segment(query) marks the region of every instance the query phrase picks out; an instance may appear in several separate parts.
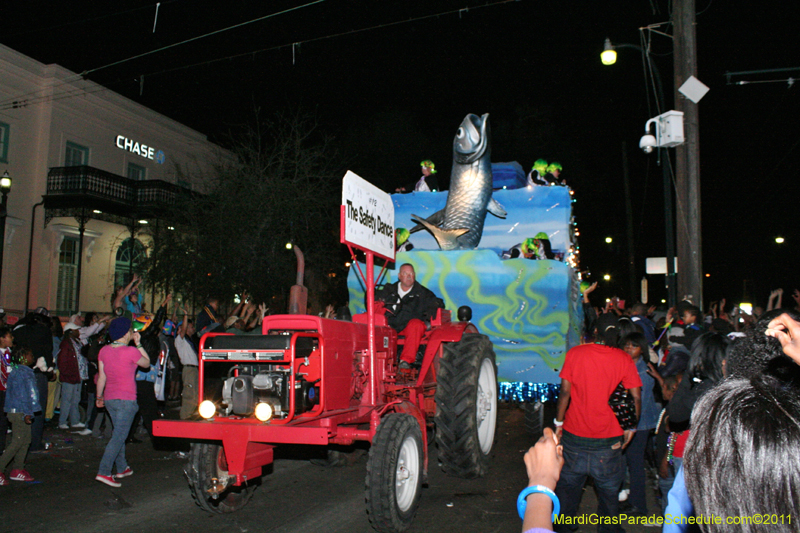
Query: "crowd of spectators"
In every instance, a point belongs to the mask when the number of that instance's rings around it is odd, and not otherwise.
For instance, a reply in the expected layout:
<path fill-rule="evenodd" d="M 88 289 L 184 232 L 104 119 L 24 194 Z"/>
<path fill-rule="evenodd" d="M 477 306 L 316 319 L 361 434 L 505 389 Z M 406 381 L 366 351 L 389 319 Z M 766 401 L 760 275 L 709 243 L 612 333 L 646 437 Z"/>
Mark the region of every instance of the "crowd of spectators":
<path fill-rule="evenodd" d="M 261 334 L 261 321 L 268 310 L 265 304 L 257 305 L 244 293 L 238 303 L 226 306 L 214 297 L 206 300 L 199 313 L 191 316 L 185 306 L 167 295 L 155 313 L 148 313 L 139 299 L 140 278 L 134 275 L 131 282 L 114 290 L 109 314 L 75 313 L 65 322 L 41 306 L 11 325 L 7 325 L 5 315 L 0 308 L 0 467 L 0 485 L 35 479 L 23 467 L 28 453 L 47 453 L 51 446 L 46 436 L 50 432 L 65 432 L 110 439 L 97 480 L 115 487 L 120 486 L 120 479 L 132 474 L 124 459 L 124 444 L 139 444 L 146 435 L 156 447 L 157 439 L 152 436 L 153 421 L 164 416 L 168 407 L 180 408 L 180 418 L 190 418 L 197 410 L 198 349 L 200 337 L 207 332 L 226 332 L 238 334 Z M 112 350 L 123 346 L 131 349 L 132 368 L 120 370 L 125 377 L 130 370 L 131 384 L 116 382 L 118 353 Z M 111 471 L 114 464 L 118 466 L 116 475 Z M 9 476 L 3 471 L 11 464 Z"/>
<path fill-rule="evenodd" d="M 787 519 L 800 505 L 794 489 L 800 481 L 800 462 L 794 458 L 800 435 L 800 293 L 794 290 L 792 303 L 784 308 L 783 289 L 770 292 L 766 308 L 754 307 L 750 313 L 737 307 L 727 308 L 725 299 L 711 303 L 705 313 L 687 299 L 665 313 L 639 303 L 627 308 L 616 298 L 609 299 L 602 308 L 591 305 L 591 296 L 597 284 L 585 288 L 583 301 L 588 331 L 596 336 L 587 340 L 621 349 L 635 361 L 642 383 L 638 427 L 624 432 L 623 457 L 618 467 L 627 469 L 627 481 L 619 485 L 620 507 L 608 513 L 610 506 L 600 507 L 599 513 L 623 516 L 637 524 L 662 528 L 664 532 L 690 531 L 799 531 L 800 527 Z M 520 506 L 525 519 L 522 531 L 569 531 L 575 528 L 547 514 L 557 508 L 575 509 L 574 502 L 559 500 L 554 493 L 561 493 L 561 468 L 568 472 L 570 458 L 560 440 L 548 432 L 524 458 L 530 480 L 548 480 L 546 486 L 523 491 L 521 499 L 537 494 L 537 510 Z M 657 478 L 659 509 L 647 511 L 647 469 Z M 622 531 L 622 521 L 601 525 L 599 530 Z M 560 435 L 560 424 L 556 420 L 556 434 Z M 752 517 L 771 517 L 762 522 Z M 552 490 L 553 505 L 547 504 Z M 617 468 L 609 464 L 606 471 Z"/>

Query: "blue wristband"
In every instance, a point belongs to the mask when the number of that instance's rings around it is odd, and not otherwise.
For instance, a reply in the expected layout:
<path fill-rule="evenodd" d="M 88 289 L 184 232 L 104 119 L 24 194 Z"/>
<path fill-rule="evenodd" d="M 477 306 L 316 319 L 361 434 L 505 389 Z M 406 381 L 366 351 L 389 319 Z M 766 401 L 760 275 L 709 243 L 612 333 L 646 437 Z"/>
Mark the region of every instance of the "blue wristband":
<path fill-rule="evenodd" d="M 554 492 L 545 486 L 540 485 L 530 486 L 521 491 L 518 497 L 517 503 L 517 507 L 520 518 L 524 520 L 527 504 L 526 497 L 533 493 L 541 493 L 546 495 L 553 501 L 553 507 L 552 520 L 554 523 L 556 518 L 560 513 L 560 501 Z"/>

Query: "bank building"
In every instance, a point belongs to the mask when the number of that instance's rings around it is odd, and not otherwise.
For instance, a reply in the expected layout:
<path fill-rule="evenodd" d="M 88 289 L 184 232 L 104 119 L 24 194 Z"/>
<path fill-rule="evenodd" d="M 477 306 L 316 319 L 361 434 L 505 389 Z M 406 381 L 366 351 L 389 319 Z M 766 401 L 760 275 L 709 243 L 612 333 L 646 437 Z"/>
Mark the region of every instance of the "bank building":
<path fill-rule="evenodd" d="M 195 194 L 199 177 L 210 170 L 214 161 L 231 156 L 200 133 L 59 66 L 43 64 L 0 44 L 0 231 L 0 303 L 11 321 L 42 305 L 63 318 L 79 310 L 109 313 L 114 288 L 129 282 L 133 270 L 145 257 L 157 231 L 173 231 L 170 221 L 162 218 L 166 207 L 182 194 Z M 145 285 L 140 298 L 150 310 L 155 297 Z"/>

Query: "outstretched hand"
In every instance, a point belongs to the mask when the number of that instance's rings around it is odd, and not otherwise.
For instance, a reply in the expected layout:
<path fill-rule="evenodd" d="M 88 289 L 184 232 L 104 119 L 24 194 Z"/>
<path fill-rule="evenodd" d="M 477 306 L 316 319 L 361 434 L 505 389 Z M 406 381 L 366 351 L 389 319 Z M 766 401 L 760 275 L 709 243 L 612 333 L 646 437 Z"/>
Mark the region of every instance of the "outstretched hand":
<path fill-rule="evenodd" d="M 524 459 L 529 480 L 528 485 L 542 485 L 554 490 L 557 482 L 560 476 L 561 469 L 564 463 L 563 452 L 563 447 L 559 444 L 557 439 L 551 428 L 545 428 L 544 433 L 537 443 L 526 452 Z"/>
<path fill-rule="evenodd" d="M 656 366 L 653 363 L 649 362 L 647 364 L 647 371 L 646 369 L 647 374 L 655 379 L 660 382 L 659 383 L 663 382 L 663 378 L 662 377 L 658 371 Z"/>
<path fill-rule="evenodd" d="M 779 340 L 785 354 L 800 365 L 800 323 L 791 318 L 787 313 L 783 313 L 774 319 L 769 323 L 765 335 L 773 337 Z"/>

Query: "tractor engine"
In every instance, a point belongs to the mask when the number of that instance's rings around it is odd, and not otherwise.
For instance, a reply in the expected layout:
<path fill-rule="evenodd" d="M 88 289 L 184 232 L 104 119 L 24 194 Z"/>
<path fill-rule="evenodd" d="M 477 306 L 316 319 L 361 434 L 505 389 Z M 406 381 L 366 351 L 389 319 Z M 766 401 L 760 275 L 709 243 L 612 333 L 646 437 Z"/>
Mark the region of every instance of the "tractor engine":
<path fill-rule="evenodd" d="M 319 344 L 316 338 L 299 337 L 293 345 L 291 332 L 281 332 L 280 334 L 243 336 L 224 335 L 208 337 L 201 349 L 202 359 L 204 363 L 205 398 L 215 403 L 216 412 L 224 416 L 248 417 L 254 414 L 260 421 L 265 419 L 258 413 L 259 408 L 268 411 L 267 419 L 281 419 L 291 415 L 292 403 L 294 403 L 294 415 L 302 414 L 314 408 L 320 402 Z"/>
<path fill-rule="evenodd" d="M 274 418 L 283 418 L 289 413 L 290 403 L 289 369 L 267 364 L 237 364 L 229 369 L 229 376 L 224 380 L 222 394 L 223 403 L 227 406 L 224 413 L 242 416 L 249 416 L 254 414 L 256 406 L 261 403 L 269 404 L 274 414 Z M 317 384 L 307 381 L 302 375 L 297 377 L 294 388 L 295 402 L 295 415 L 308 411 L 318 402 L 319 392 Z"/>

